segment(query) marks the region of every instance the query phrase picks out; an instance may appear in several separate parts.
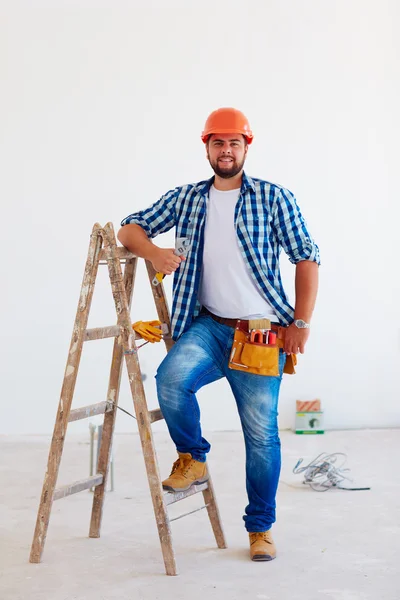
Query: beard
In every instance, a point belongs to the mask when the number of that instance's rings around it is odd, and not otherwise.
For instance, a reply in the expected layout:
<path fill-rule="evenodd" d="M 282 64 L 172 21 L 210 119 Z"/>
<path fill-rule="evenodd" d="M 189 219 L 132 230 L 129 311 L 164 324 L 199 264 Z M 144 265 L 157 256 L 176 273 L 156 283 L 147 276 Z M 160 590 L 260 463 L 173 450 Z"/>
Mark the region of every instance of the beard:
<path fill-rule="evenodd" d="M 245 158 L 239 163 L 233 157 L 231 163 L 222 163 L 217 160 L 212 162 L 209 157 L 210 164 L 215 174 L 224 179 L 228 179 L 233 177 L 237 175 L 243 169 Z"/>

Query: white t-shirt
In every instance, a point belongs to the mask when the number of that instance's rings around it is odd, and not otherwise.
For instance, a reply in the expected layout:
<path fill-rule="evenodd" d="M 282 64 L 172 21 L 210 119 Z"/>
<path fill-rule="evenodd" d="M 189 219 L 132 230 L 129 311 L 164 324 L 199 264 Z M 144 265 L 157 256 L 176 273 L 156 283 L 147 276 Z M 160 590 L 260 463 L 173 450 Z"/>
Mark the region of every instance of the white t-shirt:
<path fill-rule="evenodd" d="M 279 321 L 274 310 L 267 300 L 262 296 L 255 284 L 241 254 L 234 224 L 235 207 L 240 193 L 240 189 L 225 191 L 218 190 L 211 186 L 208 200 L 204 242 L 203 269 L 198 299 L 200 303 L 213 313 L 221 317 L 246 319 L 255 318 L 268 318 L 273 321 Z"/>

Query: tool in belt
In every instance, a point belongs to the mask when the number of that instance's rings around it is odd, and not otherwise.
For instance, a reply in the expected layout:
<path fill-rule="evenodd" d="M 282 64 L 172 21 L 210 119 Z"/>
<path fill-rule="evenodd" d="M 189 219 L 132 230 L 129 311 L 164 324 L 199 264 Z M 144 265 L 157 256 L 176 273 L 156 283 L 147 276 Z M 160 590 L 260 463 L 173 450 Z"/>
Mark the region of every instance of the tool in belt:
<path fill-rule="evenodd" d="M 282 326 L 272 323 L 268 319 L 246 320 L 225 318 L 215 315 L 203 306 L 202 313 L 210 316 L 216 321 L 236 329 L 229 359 L 229 368 L 233 369 L 266 376 L 279 376 L 279 350 L 284 347 L 286 328 Z M 286 358 L 284 373 L 289 374 L 295 374 L 295 367 L 297 363 L 297 354 L 289 354 Z"/>

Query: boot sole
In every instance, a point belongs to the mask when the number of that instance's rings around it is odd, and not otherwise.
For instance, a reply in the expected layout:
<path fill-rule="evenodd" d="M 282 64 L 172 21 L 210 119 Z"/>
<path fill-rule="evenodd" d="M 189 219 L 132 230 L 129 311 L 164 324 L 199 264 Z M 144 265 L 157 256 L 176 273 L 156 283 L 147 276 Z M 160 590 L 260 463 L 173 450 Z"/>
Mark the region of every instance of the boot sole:
<path fill-rule="evenodd" d="M 273 560 L 277 557 L 269 555 L 268 555 L 254 555 L 252 558 L 252 560 L 256 562 L 269 561 Z"/>
<path fill-rule="evenodd" d="M 183 492 L 188 490 L 195 485 L 199 485 L 208 481 L 209 477 L 207 476 L 203 478 L 190 483 L 187 487 L 183 488 L 173 488 L 172 486 L 164 485 L 163 483 L 163 489 L 167 491 L 178 492 Z"/>

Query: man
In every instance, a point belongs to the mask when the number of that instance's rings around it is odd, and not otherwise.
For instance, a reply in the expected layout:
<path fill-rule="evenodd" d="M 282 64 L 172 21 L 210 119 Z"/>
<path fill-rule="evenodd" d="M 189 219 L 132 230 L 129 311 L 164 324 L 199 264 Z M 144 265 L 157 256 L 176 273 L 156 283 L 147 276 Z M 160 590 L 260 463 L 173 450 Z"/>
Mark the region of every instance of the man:
<path fill-rule="evenodd" d="M 214 178 L 169 190 L 155 205 L 124 218 L 118 237 L 122 244 L 135 254 L 151 261 L 158 273 L 173 274 L 172 337 L 176 342 L 159 367 L 156 377 L 159 404 L 178 452 L 170 477 L 163 481 L 164 490 L 180 491 L 207 480 L 206 456 L 211 445 L 202 437 L 199 406 L 195 394 L 203 386 L 224 377 L 228 380 L 237 404 L 243 430 L 246 452 L 246 485 L 249 502 L 243 518 L 250 538 L 250 555 L 253 560 L 272 560 L 277 554 L 270 530 L 275 520 L 275 499 L 281 464 L 277 416 L 279 389 L 287 355 L 304 351 L 317 292 L 319 252 L 308 231 L 293 194 L 281 186 L 247 176 L 243 168 L 253 135 L 246 117 L 235 108 L 222 108 L 213 112 L 207 120 L 202 136 L 208 160 L 215 174 Z M 286 328 L 284 345 L 279 354 L 279 376 L 264 376 L 228 367 L 237 320 L 246 321 L 263 317 Z M 282 247 L 296 267 L 295 283 L 296 301 L 294 311 L 283 290 L 279 268 L 279 254 Z M 186 259 L 176 256 L 173 249 L 158 248 L 150 239 L 172 228 L 176 227 L 176 238 L 186 238 L 191 245 Z"/>

